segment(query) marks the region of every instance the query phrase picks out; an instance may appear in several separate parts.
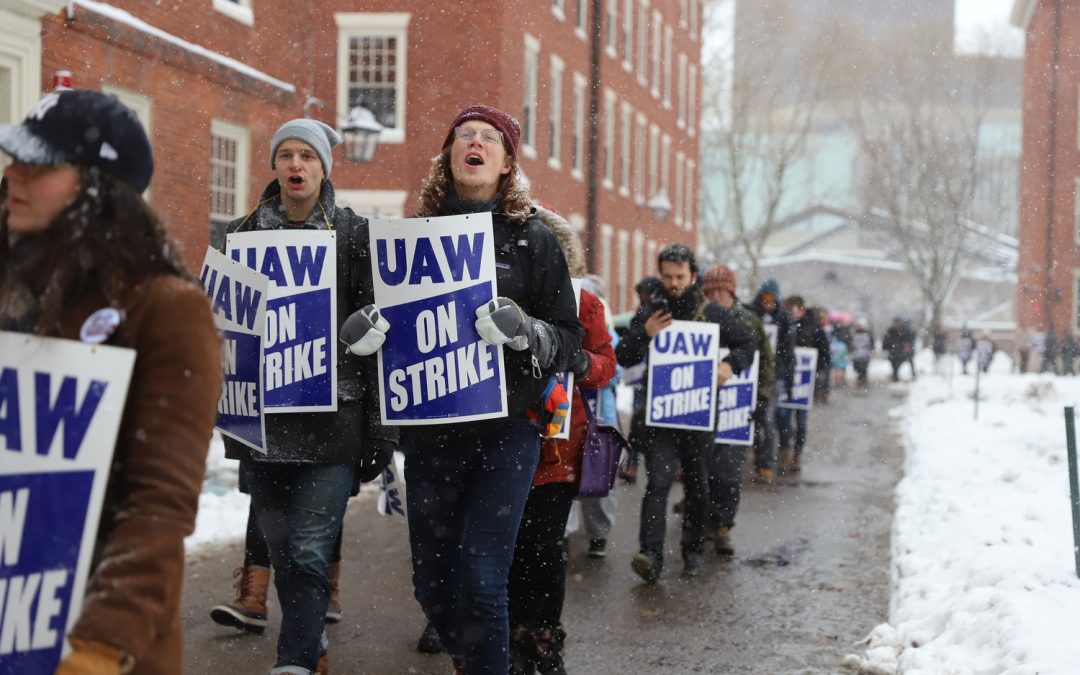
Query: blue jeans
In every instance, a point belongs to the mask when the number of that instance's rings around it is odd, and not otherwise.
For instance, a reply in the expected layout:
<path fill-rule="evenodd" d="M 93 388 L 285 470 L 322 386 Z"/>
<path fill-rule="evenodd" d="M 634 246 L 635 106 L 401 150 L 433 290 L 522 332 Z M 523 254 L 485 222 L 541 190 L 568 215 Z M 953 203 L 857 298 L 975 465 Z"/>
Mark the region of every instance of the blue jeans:
<path fill-rule="evenodd" d="M 274 582 L 282 612 L 282 620 L 277 647 L 277 666 L 295 665 L 314 671 L 324 646 L 323 622 L 329 595 L 328 567 L 342 522 L 353 479 L 354 465 L 326 465 L 271 463 L 245 460 L 251 472 L 252 509 L 268 546 L 274 573 Z"/>
<path fill-rule="evenodd" d="M 777 408 L 777 420 L 780 448 L 793 448 L 795 456 L 800 456 L 806 443 L 808 418 L 808 410 L 796 410 L 789 408 Z M 795 420 L 797 427 L 795 431 L 794 446 L 791 445 L 792 428 L 792 412 L 795 412 Z"/>
<path fill-rule="evenodd" d="M 400 443 L 406 455 L 407 506 L 415 595 L 428 619 L 433 623 L 450 655 L 463 662 L 468 675 L 505 674 L 509 669 L 508 644 L 507 581 L 520 522 L 539 456 L 539 435 L 537 427 L 525 419 L 468 424 L 468 430 L 443 427 L 434 432 L 403 429 Z"/>

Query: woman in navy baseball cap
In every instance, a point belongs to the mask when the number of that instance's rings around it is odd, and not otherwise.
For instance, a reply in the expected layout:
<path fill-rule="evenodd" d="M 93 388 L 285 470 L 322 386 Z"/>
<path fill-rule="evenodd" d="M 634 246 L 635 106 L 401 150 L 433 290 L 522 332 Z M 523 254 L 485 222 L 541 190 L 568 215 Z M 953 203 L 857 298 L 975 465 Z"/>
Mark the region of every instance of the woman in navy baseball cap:
<path fill-rule="evenodd" d="M 134 114 L 113 97 L 95 91 L 71 90 L 46 94 L 20 125 L 0 125 L 0 148 L 10 159 L 0 184 L 0 330 L 121 347 L 137 351 L 101 514 L 88 514 L 86 526 L 100 522 L 82 609 L 66 637 L 72 650 L 54 672 L 58 675 L 123 672 L 181 675 L 180 589 L 183 575 L 184 537 L 192 532 L 220 388 L 220 346 L 208 300 L 184 266 L 162 222 L 141 196 L 150 181 L 153 165 L 148 137 Z M 41 663 L 26 672 L 53 672 L 54 664 Z"/>

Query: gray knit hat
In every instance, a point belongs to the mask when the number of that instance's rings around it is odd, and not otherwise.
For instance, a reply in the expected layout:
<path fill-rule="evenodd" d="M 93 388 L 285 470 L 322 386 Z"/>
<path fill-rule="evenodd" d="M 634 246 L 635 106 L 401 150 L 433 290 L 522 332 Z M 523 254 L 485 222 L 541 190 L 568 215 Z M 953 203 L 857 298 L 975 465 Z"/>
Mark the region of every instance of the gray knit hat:
<path fill-rule="evenodd" d="M 274 170 L 276 152 L 280 144 L 286 140 L 293 139 L 299 140 L 311 146 L 320 158 L 326 178 L 330 176 L 333 163 L 331 149 L 341 142 L 341 137 L 333 128 L 319 121 L 307 118 L 297 118 L 283 124 L 274 135 L 271 142 L 270 165 Z"/>

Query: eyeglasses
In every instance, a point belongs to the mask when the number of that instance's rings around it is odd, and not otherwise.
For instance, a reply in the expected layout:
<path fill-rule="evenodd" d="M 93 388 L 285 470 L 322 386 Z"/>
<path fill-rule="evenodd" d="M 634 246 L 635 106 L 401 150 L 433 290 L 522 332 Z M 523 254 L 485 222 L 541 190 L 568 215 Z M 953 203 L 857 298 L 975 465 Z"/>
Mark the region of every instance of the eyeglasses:
<path fill-rule="evenodd" d="M 503 136 L 501 132 L 495 129 L 479 129 L 468 126 L 458 126 L 454 131 L 456 139 L 466 141 L 470 141 L 479 133 L 484 143 L 491 145 L 501 144 Z"/>

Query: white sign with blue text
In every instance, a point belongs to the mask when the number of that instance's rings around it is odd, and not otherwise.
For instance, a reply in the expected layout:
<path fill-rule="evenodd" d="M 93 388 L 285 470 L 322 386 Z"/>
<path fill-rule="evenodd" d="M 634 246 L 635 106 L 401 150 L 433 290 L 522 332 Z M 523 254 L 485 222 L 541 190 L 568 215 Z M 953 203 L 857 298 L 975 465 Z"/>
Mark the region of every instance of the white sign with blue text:
<path fill-rule="evenodd" d="M 337 411 L 337 273 L 335 232 L 322 230 L 266 230 L 234 233 L 227 235 L 227 256 L 267 277 L 270 282 L 265 314 L 263 392 L 263 406 L 266 413 Z"/>
<path fill-rule="evenodd" d="M 817 358 L 817 348 L 797 347 L 795 351 L 795 365 L 791 397 L 787 396 L 786 392 L 781 392 L 778 407 L 802 410 L 808 410 L 812 407 L 815 381 Z"/>
<path fill-rule="evenodd" d="M 443 424 L 506 417 L 507 405 L 502 349 L 483 340 L 475 328 L 476 309 L 493 299 L 496 294 L 496 270 L 491 213 L 482 213 L 441 217 L 387 220 L 373 219 L 369 222 L 375 301 L 391 328 L 378 356 L 382 424 L 399 425 Z"/>
<path fill-rule="evenodd" d="M 214 319 L 222 339 L 222 390 L 218 401 L 216 427 L 224 434 L 265 454 L 265 431 L 263 403 L 263 338 L 269 281 L 267 277 L 233 260 L 212 248 L 208 248 L 199 279 L 212 304 Z"/>
<path fill-rule="evenodd" d="M 714 428 L 716 380 L 718 357 L 719 327 L 716 323 L 687 321 L 673 321 L 669 326 L 652 337 L 649 348 L 648 387 L 646 409 L 646 424 L 650 426 L 709 431 Z"/>
<path fill-rule="evenodd" d="M 72 341 L 0 332 L 0 673 L 52 673 L 66 650 L 64 639 L 80 613 L 116 440 L 135 359 L 135 351 L 107 346 L 92 346 Z"/>
<path fill-rule="evenodd" d="M 753 445 L 754 427 L 753 414 L 757 399 L 760 353 L 755 350 L 752 365 L 729 378 L 717 391 L 717 414 L 715 439 L 716 443 L 739 445 Z M 719 356 L 721 360 L 730 352 L 727 348 L 721 348 Z"/>

